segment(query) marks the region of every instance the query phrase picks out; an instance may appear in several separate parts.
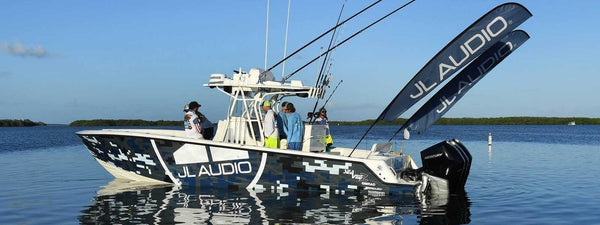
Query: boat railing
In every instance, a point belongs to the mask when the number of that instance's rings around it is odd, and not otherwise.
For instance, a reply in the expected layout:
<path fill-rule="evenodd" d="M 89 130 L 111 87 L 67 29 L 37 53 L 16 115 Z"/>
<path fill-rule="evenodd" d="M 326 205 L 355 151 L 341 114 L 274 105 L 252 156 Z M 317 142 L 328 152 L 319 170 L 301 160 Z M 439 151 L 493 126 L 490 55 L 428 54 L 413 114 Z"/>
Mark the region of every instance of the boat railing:
<path fill-rule="evenodd" d="M 247 121 L 246 118 L 240 117 L 232 117 L 228 120 L 220 120 L 218 124 L 218 129 L 213 141 L 217 141 L 245 145 L 260 146 L 262 142 L 251 135 L 253 133 L 258 133 L 258 128 L 259 126 L 257 121 Z M 251 132 L 250 131 L 251 129 L 255 129 Z M 252 125 L 248 124 L 252 123 Z"/>

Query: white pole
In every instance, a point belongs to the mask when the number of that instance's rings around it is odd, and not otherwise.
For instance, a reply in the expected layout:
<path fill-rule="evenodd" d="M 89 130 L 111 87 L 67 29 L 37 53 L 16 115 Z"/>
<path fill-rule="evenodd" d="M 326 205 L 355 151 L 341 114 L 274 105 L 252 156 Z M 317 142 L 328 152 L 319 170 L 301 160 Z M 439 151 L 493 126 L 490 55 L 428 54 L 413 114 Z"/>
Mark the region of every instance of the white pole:
<path fill-rule="evenodd" d="M 284 51 L 283 58 L 287 57 L 286 56 L 287 42 L 288 34 L 289 20 L 290 16 L 290 12 L 291 0 L 288 0 L 288 9 L 287 13 L 288 13 L 287 17 L 286 26 L 285 38 L 284 45 Z M 282 67 L 282 80 L 285 76 L 285 72 L 284 74 L 285 68 L 285 64 L 286 62 L 284 60 Z"/>
<path fill-rule="evenodd" d="M 492 143 L 492 136 L 490 131 L 488 138 L 488 151 L 490 155 L 490 159 L 491 159 Z"/>
<path fill-rule="evenodd" d="M 266 22 L 266 34 L 265 51 L 265 65 L 264 69 L 266 70 L 267 69 L 267 65 L 268 47 L 268 37 L 269 19 L 269 0 L 267 0 L 267 5 Z"/>

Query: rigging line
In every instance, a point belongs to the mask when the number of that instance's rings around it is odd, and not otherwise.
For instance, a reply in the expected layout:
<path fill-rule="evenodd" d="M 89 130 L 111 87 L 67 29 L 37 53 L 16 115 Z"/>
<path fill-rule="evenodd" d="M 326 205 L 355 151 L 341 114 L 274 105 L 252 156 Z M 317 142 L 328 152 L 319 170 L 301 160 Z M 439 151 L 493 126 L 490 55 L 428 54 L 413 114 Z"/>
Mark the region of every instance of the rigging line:
<path fill-rule="evenodd" d="M 265 50 L 265 67 L 263 68 L 267 68 L 267 64 L 268 46 L 268 37 L 269 19 L 269 0 L 267 0 L 266 20 L 266 33 Z"/>
<path fill-rule="evenodd" d="M 384 116 L 389 109 L 391 105 L 392 104 L 388 104 L 388 105 L 377 118 L 369 127 L 355 146 L 352 151 L 349 155 L 349 157 L 351 156 L 354 151 L 359 145 L 362 141 L 367 135 L 377 122 L 379 122 Z"/>
<path fill-rule="evenodd" d="M 347 19 L 341 22 L 341 23 L 325 32 L 319 36 L 303 46 L 292 53 L 280 61 L 276 63 L 268 69 L 266 70 L 268 71 L 272 70 L 274 68 L 291 57 L 296 54 L 300 51 L 313 43 L 324 36 L 338 27 L 342 25 L 346 22 L 370 8 L 376 4 L 382 1 L 383 0 L 378 0 L 360 11 Z"/>
<path fill-rule="evenodd" d="M 365 133 L 363 135 L 356 145 L 355 146 L 351 152 L 348 157 L 350 157 L 362 141 L 367 135 L 374 126 L 381 118 L 383 114 L 382 114 L 374 121 L 376 122 L 372 123 Z"/>
<path fill-rule="evenodd" d="M 310 61 L 292 73 L 286 76 L 283 80 L 284 81 L 288 79 L 295 74 L 318 59 L 320 57 L 328 52 L 333 50 L 352 38 L 361 33 L 365 30 L 391 15 L 407 6 L 417 0 L 411 0 L 409 2 L 394 10 L 362 29 L 352 35 L 333 47 L 329 50 Z"/>
<path fill-rule="evenodd" d="M 349 157 L 350 157 L 362 141 L 367 135 L 376 123 L 382 118 L 386 111 L 388 111 L 390 106 L 388 105 L 386 108 L 378 117 L 370 126 L 355 146 L 351 152 L 348 156 Z M 392 13 L 398 10 L 415 1 L 416 0 L 412 0 L 407 3 L 394 11 Z M 390 15 L 389 13 L 388 15 Z"/>
<path fill-rule="evenodd" d="M 317 78 L 315 86 L 320 86 L 321 88 L 323 87 L 322 82 L 324 82 L 325 78 L 324 79 L 323 71 L 327 63 L 329 54 L 326 54 L 321 66 L 318 77 Z M 337 28 L 333 31 L 329 44 L 328 49 L 328 50 L 332 48 L 331 47 L 336 36 Z M 344 2 L 339 13 L 338 18 L 336 22 L 336 26 L 339 24 L 346 2 L 345 0 Z M 312 111 L 313 115 L 314 115 L 320 99 L 318 96 L 316 99 L 316 101 Z M 314 120 L 314 116 L 309 120 L 311 124 Z M 320 88 L 316 89 L 320 91 Z M 283 78 L 283 73 L 282 76 Z"/>
<path fill-rule="evenodd" d="M 287 46 L 288 32 L 289 24 L 290 12 L 291 0 L 288 0 L 288 9 L 287 13 L 286 30 L 285 35 L 284 48 L 284 52 L 283 56 L 285 59 L 286 55 Z M 285 62 L 284 60 L 282 67 L 282 77 L 284 77 L 285 72 Z M 266 66 L 265 67 L 266 69 Z"/>
<path fill-rule="evenodd" d="M 410 118 L 400 127 L 401 128 L 397 130 L 391 137 L 388 141 L 389 142 L 391 142 L 396 136 L 399 132 L 403 130 L 408 128 L 407 124 L 410 120 Z M 404 137 L 403 140 L 404 142 Z"/>

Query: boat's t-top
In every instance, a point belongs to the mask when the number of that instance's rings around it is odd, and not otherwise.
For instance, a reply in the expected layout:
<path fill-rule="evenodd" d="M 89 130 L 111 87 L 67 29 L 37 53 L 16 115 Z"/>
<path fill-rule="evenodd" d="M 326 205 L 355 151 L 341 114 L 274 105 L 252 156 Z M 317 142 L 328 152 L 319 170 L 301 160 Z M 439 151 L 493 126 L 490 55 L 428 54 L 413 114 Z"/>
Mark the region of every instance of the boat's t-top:
<path fill-rule="evenodd" d="M 232 77 L 222 74 L 211 74 L 209 83 L 204 86 L 216 89 L 230 97 L 227 119 L 219 121 L 217 133 L 212 141 L 220 141 L 247 145 L 264 146 L 264 138 L 262 123 L 263 116 L 261 112 L 261 104 L 266 100 L 271 101 L 272 107 L 274 111 L 279 112 L 281 103 L 284 98 L 293 96 L 305 98 L 323 98 L 325 91 L 325 87 L 317 87 L 305 86 L 302 81 L 296 80 L 291 80 L 288 82 L 276 81 L 272 72 L 257 68 L 253 68 L 248 72 L 240 70 L 234 70 Z"/>

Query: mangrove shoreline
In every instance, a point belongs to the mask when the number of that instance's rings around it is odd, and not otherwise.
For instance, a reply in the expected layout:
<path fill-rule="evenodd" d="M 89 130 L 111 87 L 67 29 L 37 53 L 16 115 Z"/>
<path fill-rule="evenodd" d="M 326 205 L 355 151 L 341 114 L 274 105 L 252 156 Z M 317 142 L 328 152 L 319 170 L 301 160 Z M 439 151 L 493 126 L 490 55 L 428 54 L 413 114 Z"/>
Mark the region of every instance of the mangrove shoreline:
<path fill-rule="evenodd" d="M 28 119 L 21 120 L 7 119 L 4 119 L 0 120 L 0 127 L 23 127 L 42 126 L 46 126 L 46 124 L 42 122 L 34 122 Z"/>

